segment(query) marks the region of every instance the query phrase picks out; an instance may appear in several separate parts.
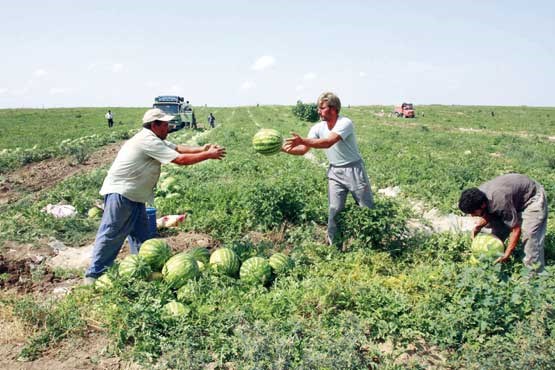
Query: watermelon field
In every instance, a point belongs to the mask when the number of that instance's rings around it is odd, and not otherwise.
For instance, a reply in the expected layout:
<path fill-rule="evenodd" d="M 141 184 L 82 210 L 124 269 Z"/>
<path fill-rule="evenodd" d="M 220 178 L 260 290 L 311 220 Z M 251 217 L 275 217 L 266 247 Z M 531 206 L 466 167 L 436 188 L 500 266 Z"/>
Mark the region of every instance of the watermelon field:
<path fill-rule="evenodd" d="M 103 201 L 97 193 L 119 146 L 140 129 L 140 120 L 146 108 L 113 108 L 116 126 L 110 131 L 103 118 L 105 108 L 31 109 L 0 109 L 0 354 L 0 368 L 35 369 L 47 368 L 210 369 L 555 369 L 555 126 L 555 107 L 416 106 L 416 119 L 394 118 L 391 106 L 345 106 L 341 113 L 352 119 L 376 201 L 375 209 L 359 209 L 350 198 L 339 222 L 344 250 L 326 245 L 327 202 L 326 159 L 323 151 L 313 150 L 307 156 L 261 155 L 252 150 L 252 137 L 262 128 L 273 128 L 288 138 L 290 131 L 305 136 L 312 124 L 294 116 L 292 106 L 198 107 L 199 128 L 171 133 L 167 140 L 192 145 L 216 143 L 227 148 L 226 159 L 187 166 L 164 165 L 154 204 L 158 215 L 188 215 L 177 227 L 164 229 L 144 260 L 132 261 L 127 244 L 101 284 L 82 286 L 82 266 L 53 267 L 49 262 L 62 250 L 83 250 L 93 242 L 100 220 L 88 211 Z M 541 183 L 547 192 L 550 213 L 546 241 L 546 272 L 533 277 L 522 267 L 522 245 L 508 264 L 494 265 L 486 258 L 471 263 L 470 234 L 463 231 L 433 232 L 415 205 L 442 215 L 462 216 L 456 207 L 461 190 L 508 172 L 524 173 Z M 41 210 L 50 204 L 73 205 L 76 215 L 59 219 Z M 216 118 L 216 128 L 209 131 L 205 118 L 212 111 Z M 379 190 L 400 188 L 398 196 L 387 196 Z M 186 279 L 173 276 L 174 269 L 188 270 Z M 175 268 L 163 267 L 169 258 Z"/>

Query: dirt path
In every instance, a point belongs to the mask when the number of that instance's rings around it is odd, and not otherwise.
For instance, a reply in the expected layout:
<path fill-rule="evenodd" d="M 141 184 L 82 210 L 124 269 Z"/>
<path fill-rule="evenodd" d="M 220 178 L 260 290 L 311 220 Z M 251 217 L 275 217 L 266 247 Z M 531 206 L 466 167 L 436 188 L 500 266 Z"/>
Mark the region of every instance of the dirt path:
<path fill-rule="evenodd" d="M 113 161 L 122 143 L 119 142 L 107 145 L 92 153 L 86 162 L 82 164 L 77 164 L 73 163 L 71 158 L 53 158 L 27 165 L 4 175 L 0 184 L 0 206 L 15 202 L 28 194 L 39 192 L 54 186 L 66 178 L 77 174 L 87 172 L 110 163 Z"/>

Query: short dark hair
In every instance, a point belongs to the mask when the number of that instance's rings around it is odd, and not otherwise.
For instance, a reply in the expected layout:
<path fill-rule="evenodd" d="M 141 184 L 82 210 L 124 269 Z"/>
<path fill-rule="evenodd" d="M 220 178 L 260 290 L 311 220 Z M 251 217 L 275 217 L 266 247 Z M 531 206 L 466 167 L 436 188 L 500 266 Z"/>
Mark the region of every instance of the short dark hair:
<path fill-rule="evenodd" d="M 468 214 L 472 213 L 472 212 L 481 208 L 483 203 L 487 203 L 487 195 L 476 187 L 464 190 L 461 194 L 459 201 L 459 208 L 463 213 Z"/>

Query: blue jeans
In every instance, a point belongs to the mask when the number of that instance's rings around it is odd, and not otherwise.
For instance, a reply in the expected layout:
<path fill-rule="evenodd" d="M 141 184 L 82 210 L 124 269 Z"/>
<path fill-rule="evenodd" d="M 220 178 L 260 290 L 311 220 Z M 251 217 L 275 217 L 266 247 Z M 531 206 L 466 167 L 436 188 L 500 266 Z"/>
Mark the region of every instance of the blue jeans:
<path fill-rule="evenodd" d="M 137 254 L 142 243 L 148 239 L 148 228 L 146 211 L 144 203 L 134 202 L 117 193 L 106 194 L 104 201 L 104 211 L 99 229 L 97 233 L 90 266 L 86 272 L 85 276 L 90 277 L 97 278 L 107 269 L 113 264 L 121 248 L 126 237 L 128 238 L 131 254 Z"/>

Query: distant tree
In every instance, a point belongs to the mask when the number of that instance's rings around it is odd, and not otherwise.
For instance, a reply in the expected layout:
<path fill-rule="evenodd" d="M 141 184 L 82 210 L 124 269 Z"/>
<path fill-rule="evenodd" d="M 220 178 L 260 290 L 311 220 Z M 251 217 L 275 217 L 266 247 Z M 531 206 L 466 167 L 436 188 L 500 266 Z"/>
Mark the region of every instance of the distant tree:
<path fill-rule="evenodd" d="M 305 104 L 299 99 L 296 104 L 292 110 L 294 115 L 302 120 L 310 122 L 314 122 L 318 121 L 319 117 L 317 106 L 315 103 L 310 104 Z"/>

